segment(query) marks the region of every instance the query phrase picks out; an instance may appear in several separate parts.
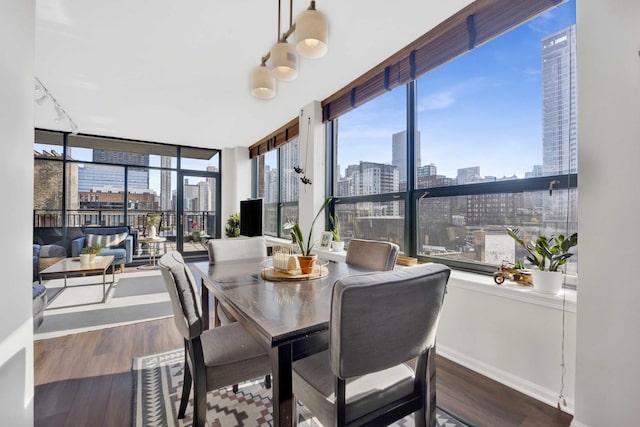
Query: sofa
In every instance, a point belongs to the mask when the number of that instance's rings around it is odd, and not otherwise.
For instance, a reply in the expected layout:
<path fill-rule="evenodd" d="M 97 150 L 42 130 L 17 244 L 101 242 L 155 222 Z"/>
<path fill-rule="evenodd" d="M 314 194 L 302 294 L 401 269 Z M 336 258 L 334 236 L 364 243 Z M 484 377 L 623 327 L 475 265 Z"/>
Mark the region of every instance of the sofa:
<path fill-rule="evenodd" d="M 79 256 L 84 248 L 98 243 L 102 248 L 99 254 L 101 256 L 114 255 L 113 266 L 119 265 L 123 272 L 125 264 L 133 262 L 133 250 L 134 246 L 133 237 L 130 233 L 128 227 L 123 226 L 121 227 L 87 227 L 84 231 L 84 236 L 72 240 L 71 245 L 71 251 L 73 257 Z"/>
<path fill-rule="evenodd" d="M 57 245 L 45 245 L 33 244 L 33 269 L 32 286 L 33 308 L 33 317 L 34 331 L 43 323 L 44 317 L 44 309 L 47 304 L 47 294 L 45 286 L 40 284 L 39 279 L 39 272 L 49 266 L 61 259 L 65 258 L 67 254 L 64 247 Z"/>

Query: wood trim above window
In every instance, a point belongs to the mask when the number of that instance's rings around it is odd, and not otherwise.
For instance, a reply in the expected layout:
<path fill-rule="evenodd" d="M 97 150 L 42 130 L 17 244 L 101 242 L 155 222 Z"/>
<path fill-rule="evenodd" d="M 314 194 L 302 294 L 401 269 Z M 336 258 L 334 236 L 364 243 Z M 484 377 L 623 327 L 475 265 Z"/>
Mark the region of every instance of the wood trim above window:
<path fill-rule="evenodd" d="M 405 47 L 334 94 L 322 101 L 323 115 L 323 122 L 331 120 L 398 86 L 403 85 L 414 79 L 472 49 L 562 3 L 567 0 L 476 0 Z"/>
<path fill-rule="evenodd" d="M 285 144 L 299 134 L 299 118 L 297 117 L 286 124 L 266 137 L 250 146 L 249 149 L 249 154 L 251 159 L 264 154 L 269 151 L 273 150 Z"/>

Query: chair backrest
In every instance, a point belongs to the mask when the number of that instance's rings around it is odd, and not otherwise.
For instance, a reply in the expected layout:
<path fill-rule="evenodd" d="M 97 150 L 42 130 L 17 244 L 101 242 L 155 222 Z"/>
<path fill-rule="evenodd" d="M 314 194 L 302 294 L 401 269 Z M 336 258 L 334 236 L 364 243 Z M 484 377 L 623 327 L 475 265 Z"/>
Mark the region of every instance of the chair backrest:
<path fill-rule="evenodd" d="M 398 245 L 389 242 L 359 239 L 352 239 L 349 243 L 345 260 L 347 264 L 357 265 L 371 270 L 384 271 L 393 270 L 396 262 L 399 250 Z"/>
<path fill-rule="evenodd" d="M 443 301 L 450 272 L 449 268 L 440 264 L 424 264 L 410 268 L 348 276 L 335 282 L 332 295 L 330 322 L 330 344 L 329 349 L 331 368 L 335 376 L 343 379 L 382 370 L 414 358 L 433 346 Z"/>
<path fill-rule="evenodd" d="M 257 258 L 267 257 L 267 249 L 265 237 L 259 236 L 255 237 L 242 237 L 222 239 L 210 239 L 208 242 L 208 252 L 210 265 L 216 263 L 214 262 Z"/>
<path fill-rule="evenodd" d="M 112 235 L 116 234 L 125 233 L 129 234 L 129 228 L 125 226 L 120 227 L 87 227 L 83 230 L 85 235 L 89 234 L 100 235 Z"/>
<path fill-rule="evenodd" d="M 88 227 L 84 229 L 85 237 L 85 245 L 90 246 L 97 244 L 104 248 L 125 246 L 126 242 L 130 235 L 129 232 L 129 227 Z"/>
<path fill-rule="evenodd" d="M 170 297 L 174 314 L 174 321 L 178 331 L 182 334 L 185 339 L 192 339 L 198 336 L 203 332 L 202 315 L 202 311 L 194 277 L 179 252 L 171 251 L 162 256 L 158 262 L 162 275 Z"/>

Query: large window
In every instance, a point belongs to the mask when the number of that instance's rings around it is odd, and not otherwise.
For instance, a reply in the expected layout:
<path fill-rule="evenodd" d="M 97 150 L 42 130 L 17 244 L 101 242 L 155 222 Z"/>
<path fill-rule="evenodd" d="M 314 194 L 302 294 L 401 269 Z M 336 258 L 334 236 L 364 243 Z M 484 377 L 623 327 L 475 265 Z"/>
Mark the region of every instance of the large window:
<path fill-rule="evenodd" d="M 404 253 L 476 270 L 492 271 L 501 262 L 523 260 L 523 255 L 505 231 L 507 226 L 519 226 L 530 239 L 541 234 L 570 234 L 577 231 L 577 146 L 575 2 L 570 1 L 430 71 L 404 86 L 400 86 L 340 116 L 332 122 L 335 152 L 334 177 L 335 213 L 339 216 L 345 237 L 381 238 L 399 243 Z M 578 255 L 570 259 L 567 271 L 576 274 Z"/>
<path fill-rule="evenodd" d="M 286 222 L 294 222 L 298 220 L 298 208 L 299 174 L 295 171 L 295 167 L 300 167 L 299 156 L 299 138 L 295 137 L 285 144 L 256 158 L 257 166 L 257 188 L 256 197 L 263 198 L 264 206 L 264 217 L 263 232 L 268 235 L 289 238 L 289 232 L 283 229 Z"/>
<path fill-rule="evenodd" d="M 347 113 L 334 121 L 337 138 L 334 174 L 335 213 L 341 225 L 343 239 L 347 245 L 351 238 L 384 239 L 398 243 L 404 252 L 405 204 L 398 194 L 407 190 L 407 111 L 406 88 L 399 87 Z"/>
<path fill-rule="evenodd" d="M 133 234 L 142 235 L 146 233 L 147 219 L 151 214 L 161 217 L 158 233 L 176 248 L 177 227 L 180 222 L 177 210 L 177 196 L 183 192 L 185 201 L 183 208 L 197 213 L 199 230 L 211 236 L 219 236 L 217 212 L 219 189 L 215 184 L 219 174 L 220 156 L 217 150 L 177 146 L 96 136 L 67 134 L 53 131 L 35 130 L 34 152 L 34 242 L 42 244 L 56 243 L 66 245 L 74 238 L 82 235 L 85 227 L 102 226 L 128 226 Z M 177 173 L 192 172 L 198 177 L 199 183 L 193 183 L 191 193 L 177 188 Z M 137 247 L 135 255 L 148 256 Z"/>

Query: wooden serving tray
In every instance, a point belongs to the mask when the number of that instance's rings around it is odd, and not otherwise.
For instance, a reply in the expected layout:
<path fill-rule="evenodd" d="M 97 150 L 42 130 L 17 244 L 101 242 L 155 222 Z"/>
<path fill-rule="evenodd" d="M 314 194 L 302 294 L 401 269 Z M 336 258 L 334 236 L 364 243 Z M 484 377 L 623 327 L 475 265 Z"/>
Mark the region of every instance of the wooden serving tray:
<path fill-rule="evenodd" d="M 303 274 L 300 269 L 286 271 L 282 270 L 277 270 L 270 266 L 266 267 L 262 270 L 262 276 L 265 280 L 278 281 L 292 281 L 309 280 L 321 278 L 327 276 L 329 272 L 326 266 L 322 265 L 316 265 L 312 273 L 307 274 Z"/>

